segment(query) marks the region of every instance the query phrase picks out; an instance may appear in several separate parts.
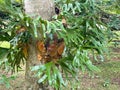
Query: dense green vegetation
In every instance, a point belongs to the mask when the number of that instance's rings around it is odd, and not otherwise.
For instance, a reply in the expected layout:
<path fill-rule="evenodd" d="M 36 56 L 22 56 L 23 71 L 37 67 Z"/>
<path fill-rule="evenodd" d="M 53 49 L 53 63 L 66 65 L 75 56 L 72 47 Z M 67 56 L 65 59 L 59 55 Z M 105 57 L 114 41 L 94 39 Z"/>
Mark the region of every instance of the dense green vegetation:
<path fill-rule="evenodd" d="M 38 39 L 39 34 L 41 34 L 41 38 L 40 39 L 44 42 L 50 39 L 51 42 L 54 41 L 54 34 L 56 33 L 58 37 L 58 39 L 63 39 L 65 44 L 65 49 L 63 55 L 62 53 L 62 58 L 60 58 L 57 62 L 57 66 L 56 63 L 55 64 L 53 60 L 42 65 L 33 67 L 32 70 L 37 72 L 36 75 L 37 76 L 41 78 L 37 82 L 45 84 L 46 82 L 53 87 L 57 88 L 57 89 L 62 87 L 66 85 L 65 79 L 64 81 L 62 75 L 62 74 L 59 68 L 58 69 L 58 65 L 60 66 L 67 80 L 70 74 L 77 80 L 77 75 L 79 71 L 100 71 L 96 66 L 92 64 L 92 61 L 90 57 L 90 53 L 92 52 L 92 54 L 95 58 L 99 55 L 103 60 L 103 55 L 107 50 L 108 44 L 114 37 L 112 30 L 119 30 L 120 28 L 120 19 L 119 21 L 120 8 L 118 4 L 119 0 L 103 0 L 99 1 L 89 0 L 54 0 L 57 8 L 60 10 L 60 13 L 53 16 L 53 20 L 51 21 L 44 20 L 40 17 L 34 19 L 25 14 L 22 5 L 23 7 L 22 2 L 12 2 L 12 0 L 0 0 L 0 34 L 0 44 L 4 41 L 10 44 L 6 46 L 4 46 L 5 44 L 0 47 L 0 65 L 5 69 L 9 67 L 9 68 L 11 68 L 6 70 L 19 71 L 21 67 L 21 63 L 24 63 L 27 57 L 23 50 L 26 48 L 25 45 L 30 43 L 30 39 L 33 38 Z M 109 9 L 112 8 L 111 10 Z M 64 20 L 65 22 L 62 21 Z"/>

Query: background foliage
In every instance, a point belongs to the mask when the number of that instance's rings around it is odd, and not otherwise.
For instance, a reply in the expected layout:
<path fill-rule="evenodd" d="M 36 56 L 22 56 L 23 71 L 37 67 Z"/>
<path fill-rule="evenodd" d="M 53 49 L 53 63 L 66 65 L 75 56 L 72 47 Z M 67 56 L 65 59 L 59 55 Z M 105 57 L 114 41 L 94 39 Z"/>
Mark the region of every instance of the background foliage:
<path fill-rule="evenodd" d="M 34 38 L 38 39 L 39 33 L 41 34 L 41 40 L 46 41 L 49 37 L 52 41 L 54 33 L 56 33 L 59 39 L 63 38 L 65 45 L 65 49 L 61 59 L 57 61 L 57 65 L 52 61 L 42 65 L 33 67 L 31 71 L 37 71 L 36 76 L 40 78 L 38 81 L 40 83 L 48 83 L 52 86 L 56 88 L 59 88 L 66 85 L 66 80 L 63 80 L 63 77 L 62 72 L 65 76 L 67 80 L 70 74 L 77 79 L 77 75 L 79 72 L 79 70 L 86 71 L 84 70 L 93 71 L 99 71 L 99 69 L 93 65 L 90 56 L 91 51 L 95 58 L 95 60 L 97 55 L 99 55 L 103 58 L 103 52 L 106 51 L 107 46 L 109 41 L 112 39 L 113 35 L 111 31 L 111 27 L 115 26 L 115 28 L 119 28 L 120 27 L 116 24 L 119 22 L 119 18 L 111 19 L 115 17 L 110 18 L 112 21 L 106 24 L 103 20 L 102 21 L 104 15 L 100 12 L 105 12 L 105 16 L 106 15 L 108 15 L 106 11 L 110 12 L 107 7 L 103 9 L 103 3 L 108 6 L 115 7 L 120 7 L 113 1 L 108 1 L 80 0 L 54 0 L 57 8 L 58 8 L 59 12 L 59 14 L 54 15 L 52 21 L 43 20 L 40 16 L 34 19 L 31 18 L 24 13 L 22 1 L 14 2 L 10 0 L 0 0 L 0 42 L 5 41 L 9 42 L 10 46 L 10 48 L 0 48 L 0 60 L 1 66 L 6 65 L 7 62 L 14 72 L 16 70 L 18 71 L 22 62 L 23 64 L 26 59 L 27 59 L 25 53 L 24 49 L 26 44 L 30 43 L 30 38 Z M 119 10 L 116 10 L 115 14 L 119 14 Z M 62 21 L 64 20 L 65 22 Z"/>

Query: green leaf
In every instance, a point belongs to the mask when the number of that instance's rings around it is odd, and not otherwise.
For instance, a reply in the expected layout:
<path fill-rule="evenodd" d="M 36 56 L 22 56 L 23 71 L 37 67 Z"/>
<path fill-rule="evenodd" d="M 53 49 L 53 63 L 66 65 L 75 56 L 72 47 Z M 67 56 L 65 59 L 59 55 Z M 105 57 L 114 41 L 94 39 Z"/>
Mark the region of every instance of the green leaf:
<path fill-rule="evenodd" d="M 46 28 L 45 24 L 41 23 L 43 24 L 40 26 L 42 26 L 43 34 L 44 38 L 46 38 L 46 34 L 45 31 L 46 33 Z"/>
<path fill-rule="evenodd" d="M 4 58 L 8 53 L 8 49 L 4 48 L 1 48 L 0 46 L 0 59 Z"/>
<path fill-rule="evenodd" d="M 51 32 L 50 23 L 51 22 L 47 21 L 47 29 L 46 33 L 50 33 Z"/>
<path fill-rule="evenodd" d="M 46 73 L 48 80 L 49 84 L 52 85 L 52 74 L 51 76 L 52 72 L 52 68 L 53 64 L 52 62 L 45 64 L 46 68 Z"/>
<path fill-rule="evenodd" d="M 34 35 L 37 39 L 38 35 L 37 30 L 37 26 L 36 22 L 33 22 L 33 25 L 34 29 L 33 27 Z"/>
<path fill-rule="evenodd" d="M 47 75 L 45 75 L 41 77 L 38 81 L 38 83 L 42 83 L 47 77 Z"/>
<path fill-rule="evenodd" d="M 100 72 L 100 69 L 93 65 L 92 64 L 92 63 L 89 59 L 86 63 L 87 66 L 89 70 L 93 71 Z"/>
<path fill-rule="evenodd" d="M 58 79 L 59 79 L 61 84 L 65 85 L 61 72 L 58 71 L 60 70 L 57 71 Z"/>
<path fill-rule="evenodd" d="M 33 66 L 31 69 L 31 71 L 35 71 L 40 70 L 42 71 L 46 69 L 45 65 L 36 65 L 38 66 Z"/>

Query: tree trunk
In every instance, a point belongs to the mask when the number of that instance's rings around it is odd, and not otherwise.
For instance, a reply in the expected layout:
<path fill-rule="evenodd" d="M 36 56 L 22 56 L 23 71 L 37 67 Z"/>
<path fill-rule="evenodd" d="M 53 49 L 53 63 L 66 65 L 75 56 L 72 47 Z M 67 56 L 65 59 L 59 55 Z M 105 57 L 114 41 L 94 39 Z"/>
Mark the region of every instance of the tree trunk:
<path fill-rule="evenodd" d="M 55 12 L 54 8 L 55 10 L 54 5 L 54 4 L 53 0 L 24 0 L 24 7 L 25 5 L 24 9 L 25 7 L 25 12 L 29 15 L 33 17 L 40 16 L 44 19 L 49 20 L 51 20 L 52 16 L 56 13 Z"/>
<path fill-rule="evenodd" d="M 36 38 L 32 39 L 30 44 L 27 46 L 29 47 L 28 54 L 28 58 L 26 62 L 26 66 L 25 81 L 26 79 L 25 85 L 26 83 L 25 88 L 25 90 L 46 90 L 48 89 L 44 89 L 44 86 L 37 83 L 37 81 L 38 79 L 34 77 L 34 73 L 36 72 L 32 72 L 30 69 L 30 67 L 40 64 L 42 63 L 37 59 L 37 54 L 36 41 L 38 41 L 34 39 Z M 40 16 L 44 19 L 49 20 L 51 20 L 52 16 L 55 14 L 54 9 L 54 2 L 51 0 L 24 0 L 24 6 L 26 14 L 27 14 L 34 18 L 38 16 Z"/>

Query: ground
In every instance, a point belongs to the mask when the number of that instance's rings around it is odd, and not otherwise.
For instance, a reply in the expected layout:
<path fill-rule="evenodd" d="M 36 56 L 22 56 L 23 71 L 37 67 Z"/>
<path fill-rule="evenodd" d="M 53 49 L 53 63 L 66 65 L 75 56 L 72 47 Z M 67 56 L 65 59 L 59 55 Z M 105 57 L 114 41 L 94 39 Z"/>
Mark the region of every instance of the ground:
<path fill-rule="evenodd" d="M 72 82 L 71 82 L 72 84 L 67 86 L 67 88 L 63 88 L 63 90 L 120 90 L 120 46 L 117 47 L 111 48 L 110 47 L 111 51 L 108 57 L 106 57 L 104 62 L 99 63 L 95 64 L 100 68 L 101 72 L 98 72 L 96 73 L 92 76 L 85 72 L 83 73 L 85 74 L 81 74 L 80 72 L 79 82 L 75 82 L 74 84 L 74 78 L 73 81 L 71 77 Z M 0 90 L 24 90 L 22 89 L 24 86 L 24 79 L 25 81 L 24 77 L 25 73 L 24 72 L 24 67 L 23 65 L 23 70 L 21 70 L 18 74 L 17 72 L 17 76 L 16 79 L 10 82 L 11 83 L 11 87 L 12 88 L 8 89 L 3 85 L 0 85 Z M 75 88 L 77 89 L 70 89 L 70 87 Z M 8 75 L 10 74 L 9 72 Z"/>

